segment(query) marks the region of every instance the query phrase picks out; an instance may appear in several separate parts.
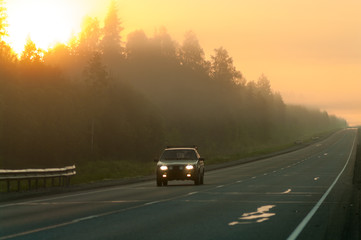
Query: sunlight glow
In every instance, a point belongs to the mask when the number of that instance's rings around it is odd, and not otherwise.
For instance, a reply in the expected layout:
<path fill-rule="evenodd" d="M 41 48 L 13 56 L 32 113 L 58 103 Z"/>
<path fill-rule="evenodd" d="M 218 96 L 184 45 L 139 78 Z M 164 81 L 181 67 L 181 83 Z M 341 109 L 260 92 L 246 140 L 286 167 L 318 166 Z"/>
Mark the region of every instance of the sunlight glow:
<path fill-rule="evenodd" d="M 8 21 L 9 26 L 8 31 L 9 36 L 7 40 L 16 53 L 20 54 L 24 48 L 27 37 L 30 36 L 31 40 L 35 43 L 37 47 L 45 50 L 57 43 L 66 43 L 72 35 L 80 31 L 80 26 L 81 18 L 79 15 L 77 6 L 73 4 L 71 6 L 69 1 L 59 0 L 31 0 L 19 0 L 15 1 L 10 1 L 7 3 Z"/>

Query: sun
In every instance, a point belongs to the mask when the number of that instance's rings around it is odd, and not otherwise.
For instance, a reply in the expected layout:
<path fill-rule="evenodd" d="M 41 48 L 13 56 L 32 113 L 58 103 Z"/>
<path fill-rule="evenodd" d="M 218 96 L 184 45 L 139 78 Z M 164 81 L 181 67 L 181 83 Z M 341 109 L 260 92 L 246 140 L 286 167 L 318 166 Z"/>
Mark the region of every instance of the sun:
<path fill-rule="evenodd" d="M 61 0 L 8 0 L 6 4 L 8 18 L 7 21 L 9 25 L 7 30 L 9 35 L 7 41 L 9 43 L 16 53 L 20 54 L 23 50 L 28 36 L 35 43 L 37 47 L 46 50 L 57 43 L 65 43 L 70 39 L 72 35 L 80 31 L 80 27 L 81 17 L 78 12 L 79 6 L 70 2 L 75 2 L 77 1 Z"/>

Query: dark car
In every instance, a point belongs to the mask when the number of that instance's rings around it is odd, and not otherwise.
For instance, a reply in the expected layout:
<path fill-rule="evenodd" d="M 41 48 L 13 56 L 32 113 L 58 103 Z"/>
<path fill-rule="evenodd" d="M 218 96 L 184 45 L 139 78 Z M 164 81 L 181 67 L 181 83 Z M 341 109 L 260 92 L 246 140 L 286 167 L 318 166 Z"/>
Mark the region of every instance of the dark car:
<path fill-rule="evenodd" d="M 159 160 L 154 160 L 157 162 L 156 175 L 156 180 L 157 186 L 168 186 L 168 181 L 175 180 L 193 180 L 195 185 L 199 185 L 204 183 L 204 158 L 201 158 L 197 150 L 197 146 L 192 147 L 167 147 L 163 152 Z"/>

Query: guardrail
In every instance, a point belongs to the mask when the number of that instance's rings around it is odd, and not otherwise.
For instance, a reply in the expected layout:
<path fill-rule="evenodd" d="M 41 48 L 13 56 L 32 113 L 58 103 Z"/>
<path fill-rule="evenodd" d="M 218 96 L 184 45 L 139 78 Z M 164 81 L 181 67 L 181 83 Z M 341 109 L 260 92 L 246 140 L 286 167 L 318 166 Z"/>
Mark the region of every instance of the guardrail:
<path fill-rule="evenodd" d="M 70 186 L 70 177 L 76 174 L 75 165 L 69 166 L 62 168 L 56 168 L 34 169 L 8 170 L 4 169 L 0 169 L 0 181 L 7 181 L 7 192 L 10 192 L 11 187 L 11 182 L 17 181 L 17 191 L 21 191 L 21 181 L 28 181 L 28 188 L 30 191 L 32 184 L 32 180 L 35 180 L 35 188 L 38 189 L 41 178 L 43 183 L 42 185 L 45 189 L 47 186 L 47 179 L 51 179 L 51 186 L 55 186 L 56 181 L 58 186 Z"/>

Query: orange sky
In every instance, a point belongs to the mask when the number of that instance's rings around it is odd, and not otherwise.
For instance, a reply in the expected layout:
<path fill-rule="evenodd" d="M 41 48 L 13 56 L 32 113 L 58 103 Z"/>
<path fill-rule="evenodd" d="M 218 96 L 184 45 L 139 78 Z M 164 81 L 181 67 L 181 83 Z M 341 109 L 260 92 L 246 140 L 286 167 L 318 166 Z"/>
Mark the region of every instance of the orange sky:
<path fill-rule="evenodd" d="M 143 29 L 150 37 L 155 29 L 164 26 L 175 40 L 181 42 L 186 31 L 193 30 L 197 35 L 208 59 L 214 48 L 224 46 L 233 58 L 236 66 L 243 74 L 247 80 L 255 80 L 263 73 L 268 77 L 272 84 L 273 89 L 280 92 L 287 103 L 294 103 L 316 107 L 345 118 L 352 125 L 361 123 L 361 98 L 359 93 L 361 89 L 361 19 L 359 15 L 361 7 L 361 0 L 316 0 L 290 1 L 280 0 L 157 0 L 117 0 L 121 20 L 125 29 L 124 35 L 135 30 Z M 64 22 L 57 22 L 59 31 L 62 25 L 67 25 L 67 29 L 55 40 L 62 41 L 61 35 L 68 35 L 79 30 L 81 20 L 84 15 L 97 16 L 102 21 L 109 4 L 102 0 L 8 0 L 9 24 L 15 23 L 20 15 L 16 16 L 24 7 L 28 11 L 36 4 L 50 8 L 55 5 L 59 16 Z M 18 35 L 17 40 L 30 33 L 25 31 L 24 35 Z M 13 31 L 19 34 L 20 30 L 14 27 Z M 39 20 L 37 26 L 43 21 Z"/>

